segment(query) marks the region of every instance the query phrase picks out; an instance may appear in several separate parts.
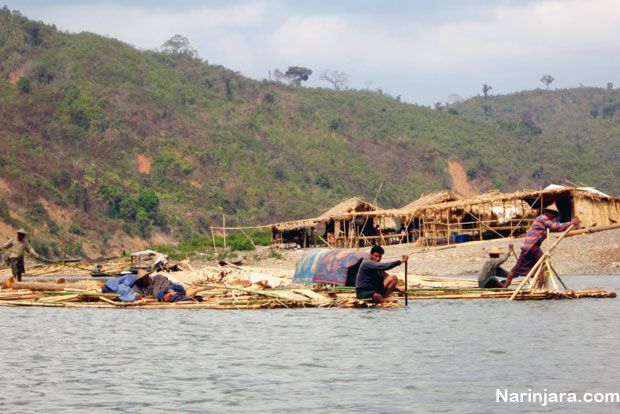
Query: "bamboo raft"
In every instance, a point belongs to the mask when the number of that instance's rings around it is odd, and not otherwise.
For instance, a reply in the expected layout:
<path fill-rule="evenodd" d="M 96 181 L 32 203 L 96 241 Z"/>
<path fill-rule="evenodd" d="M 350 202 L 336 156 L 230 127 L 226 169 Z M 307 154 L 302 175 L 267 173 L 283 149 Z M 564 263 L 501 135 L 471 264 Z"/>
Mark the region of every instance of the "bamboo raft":
<path fill-rule="evenodd" d="M 158 302 L 155 298 L 146 298 L 133 302 L 117 302 L 118 295 L 109 293 L 101 293 L 101 283 L 91 281 L 69 282 L 64 280 L 56 282 L 15 282 L 11 287 L 0 290 L 0 306 L 23 306 L 83 308 L 136 309 L 215 309 L 226 310 L 325 307 L 349 308 L 396 307 L 402 306 L 400 301 L 381 304 L 374 304 L 366 300 L 355 299 L 355 289 L 340 287 L 334 288 L 326 287 L 311 289 L 307 287 L 294 287 L 271 289 L 255 285 L 248 287 L 210 283 L 201 283 L 188 287 L 188 294 L 202 296 L 203 302 L 193 301 L 189 302 L 173 303 Z M 434 299 L 454 300 L 477 299 L 497 299 L 508 300 L 516 290 L 508 289 L 449 288 L 426 287 L 426 288 L 408 288 L 408 297 L 411 301 Z M 616 298 L 616 293 L 597 288 L 557 291 L 523 289 L 516 295 L 515 300 L 573 299 L 588 298 Z"/>

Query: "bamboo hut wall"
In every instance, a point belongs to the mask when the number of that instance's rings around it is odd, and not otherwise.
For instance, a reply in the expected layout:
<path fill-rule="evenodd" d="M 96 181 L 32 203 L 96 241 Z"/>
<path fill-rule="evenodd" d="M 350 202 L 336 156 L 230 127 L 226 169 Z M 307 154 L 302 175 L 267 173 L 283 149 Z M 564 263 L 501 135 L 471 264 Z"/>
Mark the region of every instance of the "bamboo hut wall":
<path fill-rule="evenodd" d="M 580 227 L 585 227 L 606 226 L 614 223 L 612 220 L 616 222 L 620 222 L 620 199 L 615 198 L 603 199 L 575 196 L 573 200 L 573 214 L 581 219 Z"/>

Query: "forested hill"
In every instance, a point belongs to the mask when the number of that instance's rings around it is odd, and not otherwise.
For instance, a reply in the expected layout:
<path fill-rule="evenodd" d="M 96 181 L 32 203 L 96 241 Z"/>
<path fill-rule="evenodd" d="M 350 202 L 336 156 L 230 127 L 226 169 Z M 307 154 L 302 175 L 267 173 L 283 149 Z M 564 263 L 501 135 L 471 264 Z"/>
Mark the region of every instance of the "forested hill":
<path fill-rule="evenodd" d="M 479 191 L 498 189 L 507 191 L 565 180 L 590 183 L 605 191 L 618 193 L 618 141 L 617 112 L 602 104 L 597 115 L 575 119 L 571 112 L 563 124 L 561 113 L 555 113 L 548 124 L 536 118 L 549 112 L 544 99 L 552 106 L 561 92 L 533 92 L 542 110 L 529 109 L 532 119 L 519 114 L 528 104 L 528 94 L 473 100 L 438 110 L 407 104 L 377 91 L 313 89 L 245 78 L 240 74 L 200 59 L 186 43 L 170 42 L 159 51 L 141 51 L 119 41 L 89 33 L 67 34 L 49 25 L 30 20 L 5 8 L 0 13 L 0 233 L 7 235 L 22 225 L 34 232 L 35 248 L 57 255 L 61 238 L 69 254 L 95 256 L 108 253 L 121 244 L 139 247 L 141 240 L 170 241 L 205 234 L 226 215 L 227 223 L 247 225 L 316 215 L 347 197 L 360 196 L 386 207 L 402 206 L 422 194 L 454 185 L 446 167 L 454 160 L 465 168 L 471 185 Z M 616 91 L 593 90 L 591 96 L 579 95 L 591 109 L 594 95 L 617 97 Z M 509 105 L 517 115 L 511 119 Z M 482 104 L 490 106 L 485 116 Z"/>
<path fill-rule="evenodd" d="M 500 96 L 482 96 L 448 106 L 449 110 L 500 128 L 514 135 L 523 144 L 525 153 L 534 155 L 534 163 L 530 169 L 533 179 L 546 181 L 564 179 L 596 186 L 615 195 L 620 194 L 620 93 L 610 82 L 605 89 L 601 88 L 583 87 L 559 90 L 535 90 Z"/>

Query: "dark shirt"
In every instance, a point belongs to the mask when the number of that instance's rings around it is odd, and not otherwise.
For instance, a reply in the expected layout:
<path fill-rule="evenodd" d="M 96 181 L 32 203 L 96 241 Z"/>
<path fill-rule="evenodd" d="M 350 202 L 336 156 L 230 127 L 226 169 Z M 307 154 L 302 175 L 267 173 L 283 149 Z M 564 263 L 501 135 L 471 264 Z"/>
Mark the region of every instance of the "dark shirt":
<path fill-rule="evenodd" d="M 382 295 L 384 294 L 384 286 L 383 282 L 384 276 L 384 271 L 394 268 L 403 263 L 399 260 L 392 262 L 380 263 L 370 260 L 363 260 L 358 271 L 356 281 L 356 290 L 362 290 L 373 291 Z"/>
<path fill-rule="evenodd" d="M 162 275 L 154 275 L 152 279 L 151 283 L 145 286 L 139 286 L 138 284 L 134 284 L 133 289 L 135 292 L 144 297 L 149 296 L 153 296 L 157 297 L 161 292 L 166 293 L 170 289 L 176 290 L 175 287 L 181 288 L 183 296 L 185 294 L 185 290 L 182 286 L 172 283 L 169 279 Z"/>
<path fill-rule="evenodd" d="M 507 252 L 502 256 L 498 258 L 491 258 L 485 262 L 483 266 L 479 272 L 478 277 L 479 286 L 482 286 L 490 278 L 494 276 L 504 276 L 505 271 L 499 267 L 502 264 L 508 259 L 510 252 Z"/>

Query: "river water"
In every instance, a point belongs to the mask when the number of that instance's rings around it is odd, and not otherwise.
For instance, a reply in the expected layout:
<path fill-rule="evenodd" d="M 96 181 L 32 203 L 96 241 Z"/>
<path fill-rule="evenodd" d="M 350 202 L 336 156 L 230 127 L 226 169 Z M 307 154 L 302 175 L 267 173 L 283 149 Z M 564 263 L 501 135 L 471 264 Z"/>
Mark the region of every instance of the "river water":
<path fill-rule="evenodd" d="M 508 302 L 504 300 L 436 300 L 410 301 L 409 306 L 396 309 L 291 309 L 260 311 L 75 309 L 38 308 L 0 308 L 2 326 L 0 368 L 0 413 L 215 413 L 242 412 L 275 413 L 305 412 L 318 413 L 392 413 L 425 412 L 458 413 L 543 412 L 620 412 L 620 403 L 558 403 L 528 402 L 535 394 L 574 393 L 581 399 L 584 393 L 620 393 L 619 299 L 586 299 L 578 300 Z M 620 293 L 620 276 L 563 278 L 571 288 L 598 286 Z M 518 402 L 510 402 L 512 393 L 526 393 Z M 498 398 L 498 389 L 509 401 Z"/>

